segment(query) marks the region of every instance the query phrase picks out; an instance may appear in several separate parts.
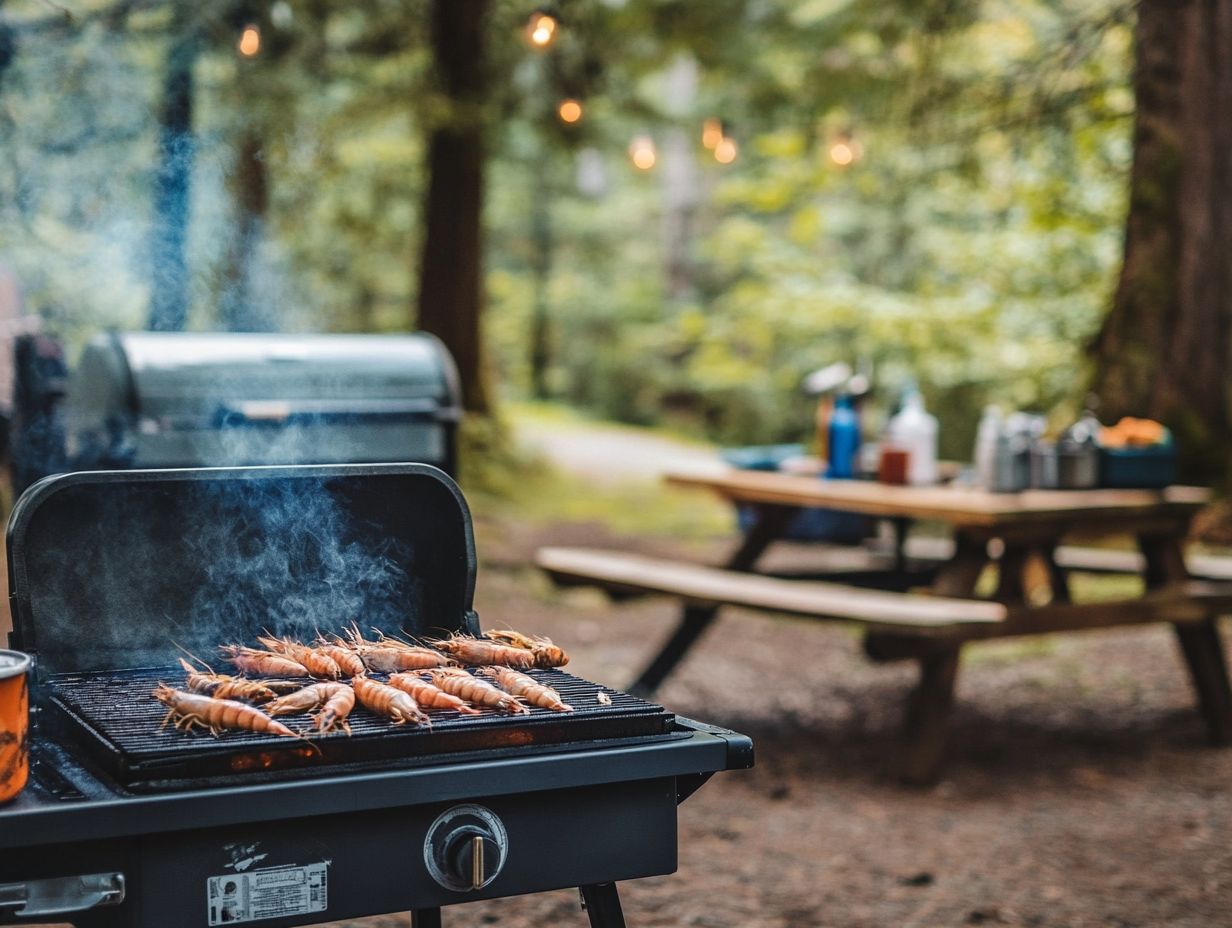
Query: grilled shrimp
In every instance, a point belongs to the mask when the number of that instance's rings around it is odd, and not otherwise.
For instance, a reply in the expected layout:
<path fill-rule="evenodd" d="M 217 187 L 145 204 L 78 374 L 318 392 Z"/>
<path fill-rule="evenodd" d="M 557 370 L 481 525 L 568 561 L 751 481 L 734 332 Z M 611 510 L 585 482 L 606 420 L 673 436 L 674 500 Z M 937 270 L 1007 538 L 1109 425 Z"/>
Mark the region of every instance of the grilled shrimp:
<path fill-rule="evenodd" d="M 269 636 L 258 636 L 258 642 L 271 651 L 290 658 L 305 667 L 312 676 L 338 680 L 342 673 L 340 666 L 327 654 L 313 648 L 287 638 L 277 638 Z"/>
<path fill-rule="evenodd" d="M 333 688 L 333 692 L 326 700 L 320 711 L 312 716 L 314 724 L 318 731 L 327 733 L 340 726 L 349 736 L 350 728 L 347 720 L 354 707 L 356 699 L 355 689 L 344 684 L 327 684 Z"/>
<path fill-rule="evenodd" d="M 530 670 L 534 665 L 534 656 L 530 651 L 468 636 L 454 636 L 448 639 L 430 642 L 436 648 L 449 654 L 463 664 L 471 666 L 501 665 Z"/>
<path fill-rule="evenodd" d="M 392 719 L 395 725 L 410 722 L 416 724 L 430 725 L 430 719 L 420 708 L 414 698 L 407 693 L 388 685 L 374 681 L 365 676 L 358 676 L 351 679 L 351 685 L 360 703 L 371 711 Z"/>
<path fill-rule="evenodd" d="M 322 711 L 313 716 L 315 727 L 324 734 L 338 727 L 350 732 L 347 719 L 355 704 L 355 692 L 349 685 L 336 682 L 323 682 L 310 685 L 292 694 L 280 698 L 266 706 L 266 711 L 272 716 L 304 712 L 323 707 Z"/>
<path fill-rule="evenodd" d="M 297 676 L 310 676 L 309 671 L 301 664 L 285 656 L 238 645 L 225 645 L 220 648 L 221 653 L 240 670 L 255 676 L 270 677 Z"/>
<path fill-rule="evenodd" d="M 255 708 L 243 703 L 177 690 L 160 683 L 153 692 L 153 696 L 169 708 L 163 726 L 174 719 L 175 727 L 186 730 L 195 726 L 206 728 L 215 736 L 225 729 L 237 729 L 297 738 L 301 737 L 281 723 Z"/>
<path fill-rule="evenodd" d="M 517 698 L 474 676 L 463 670 L 435 670 L 429 672 L 432 683 L 444 691 L 474 704 L 515 714 L 529 712 L 528 708 L 520 703 Z"/>
<path fill-rule="evenodd" d="M 389 673 L 430 669 L 449 665 L 451 662 L 448 656 L 430 648 L 413 646 L 393 639 L 384 639 L 379 642 L 372 642 L 363 638 L 353 626 L 347 633 L 350 646 L 358 653 L 367 668 L 379 672 Z"/>
<path fill-rule="evenodd" d="M 431 683 L 426 682 L 414 673 L 395 673 L 389 677 L 389 685 L 409 694 L 421 706 L 428 709 L 452 709 L 464 714 L 479 714 L 479 711 L 473 708 L 460 698 L 443 690 Z"/>
<path fill-rule="evenodd" d="M 485 637 L 505 645 L 530 651 L 534 656 L 534 666 L 541 669 L 548 669 L 564 666 L 570 661 L 566 652 L 546 637 L 526 635 L 510 629 L 502 630 L 489 630 L 483 633 Z"/>
<path fill-rule="evenodd" d="M 331 640 L 320 637 L 313 643 L 313 650 L 326 655 L 336 663 L 343 674 L 349 677 L 365 673 L 366 669 L 361 657 L 340 639 L 335 638 Z"/>
<path fill-rule="evenodd" d="M 573 711 L 573 707 L 563 702 L 558 691 L 539 682 L 527 675 L 506 667 L 488 667 L 477 670 L 479 675 L 492 679 L 505 691 L 524 700 L 532 705 L 557 711 Z"/>
<path fill-rule="evenodd" d="M 306 685 L 293 693 L 278 698 L 265 706 L 263 710 L 272 716 L 277 716 L 305 712 L 318 708 L 331 696 L 335 688 L 340 687 L 346 688 L 345 684 L 329 682 Z"/>
<path fill-rule="evenodd" d="M 186 686 L 190 692 L 222 699 L 243 699 L 255 702 L 263 702 L 276 698 L 274 690 L 260 682 L 199 670 L 181 658 L 180 663 L 187 675 Z"/>

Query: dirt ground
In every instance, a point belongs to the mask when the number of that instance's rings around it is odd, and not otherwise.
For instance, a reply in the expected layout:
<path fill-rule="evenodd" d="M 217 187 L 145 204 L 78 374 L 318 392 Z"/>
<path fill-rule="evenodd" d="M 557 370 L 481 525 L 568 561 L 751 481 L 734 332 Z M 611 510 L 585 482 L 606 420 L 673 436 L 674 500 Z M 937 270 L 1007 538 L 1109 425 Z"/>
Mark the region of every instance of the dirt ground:
<path fill-rule="evenodd" d="M 924 791 L 900 787 L 892 777 L 902 699 L 912 682 L 910 667 L 869 665 L 849 629 L 733 612 L 724 616 L 658 696 L 677 713 L 728 726 L 755 739 L 756 769 L 718 775 L 679 809 L 679 871 L 674 875 L 621 884 L 622 898 L 630 927 L 779 928 L 988 925 L 1128 928 L 1232 925 L 1232 751 L 1208 748 L 1174 644 L 1166 628 L 1108 632 L 970 649 L 961 673 L 950 761 L 943 783 Z M 610 606 L 595 593 L 553 591 L 527 564 L 536 545 L 551 542 L 641 546 L 591 525 L 520 526 L 476 517 L 481 561 L 476 604 L 484 621 L 550 635 L 573 654 L 572 672 L 614 686 L 626 685 L 675 622 L 673 608 L 663 600 Z M 586 926 L 574 890 L 454 906 L 443 913 L 446 926 Z M 407 926 L 406 914 L 338 923 L 353 928 Z"/>
<path fill-rule="evenodd" d="M 723 618 L 658 695 L 669 709 L 752 735 L 758 756 L 755 769 L 718 775 L 679 809 L 680 856 L 677 874 L 621 884 L 629 926 L 779 928 L 988 925 L 1128 928 L 1232 925 L 1232 751 L 1208 748 L 1174 644 L 1167 629 L 1116 631 L 972 648 L 962 667 L 949 767 L 942 783 L 926 791 L 899 787 L 892 775 L 902 700 L 912 681 L 910 667 L 870 665 L 861 655 L 855 635 L 842 628 L 733 612 Z M 632 539 L 612 539 L 596 526 L 519 527 L 478 520 L 481 555 L 477 605 L 484 620 L 549 634 L 574 655 L 571 671 L 616 686 L 626 685 L 674 623 L 674 611 L 664 600 L 610 606 L 594 593 L 554 593 L 525 563 L 539 543 L 603 543 L 637 548 Z M 562 891 L 455 907 L 444 912 L 446 926 L 497 924 L 510 928 L 587 925 L 574 891 Z M 378 928 L 407 924 L 405 915 L 340 924 Z"/>

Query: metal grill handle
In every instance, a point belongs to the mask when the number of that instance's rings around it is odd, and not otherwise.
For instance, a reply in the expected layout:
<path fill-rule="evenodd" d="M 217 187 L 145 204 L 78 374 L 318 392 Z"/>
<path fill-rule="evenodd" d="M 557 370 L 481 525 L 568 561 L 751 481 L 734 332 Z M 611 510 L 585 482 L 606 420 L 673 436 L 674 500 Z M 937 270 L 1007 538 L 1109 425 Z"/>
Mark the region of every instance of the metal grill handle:
<path fill-rule="evenodd" d="M 102 906 L 117 905 L 124 901 L 126 893 L 125 877 L 121 871 L 68 877 L 59 877 L 0 884 L 0 914 L 10 914 L 23 917 L 32 917 L 82 911 Z"/>

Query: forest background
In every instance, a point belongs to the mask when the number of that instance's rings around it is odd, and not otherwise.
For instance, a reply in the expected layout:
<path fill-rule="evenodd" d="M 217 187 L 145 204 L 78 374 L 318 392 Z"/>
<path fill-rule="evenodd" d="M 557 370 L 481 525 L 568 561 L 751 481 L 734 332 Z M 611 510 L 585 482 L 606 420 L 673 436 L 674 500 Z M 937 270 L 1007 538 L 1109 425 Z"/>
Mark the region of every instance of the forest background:
<path fill-rule="evenodd" d="M 1043 411 L 1058 428 L 1077 416 L 1094 380 L 1097 339 L 1119 284 L 1134 154 L 1136 4 L 1119 0 L 675 0 L 567 0 L 542 8 L 508 0 L 408 3 L 392 0 L 177 3 L 166 0 L 7 1 L 0 6 L 0 254 L 18 274 L 28 307 L 73 345 L 103 328 L 276 329 L 319 331 L 401 331 L 420 327 L 433 132 L 459 119 L 480 127 L 484 151 L 481 274 L 475 328 L 482 345 L 483 408 L 519 397 L 553 398 L 611 419 L 668 424 L 730 444 L 802 440 L 811 432 L 811 401 L 800 388 L 805 373 L 836 360 L 871 370 L 887 404 L 908 382 L 918 383 L 941 420 L 942 455 L 966 458 L 983 404 Z M 451 77 L 443 63 L 439 16 L 446 5 L 471 19 L 475 49 Z M 552 40 L 538 48 L 532 31 L 545 11 L 554 21 Z M 564 101 L 577 102 L 581 119 L 562 119 Z M 438 274 L 467 274 L 437 258 Z"/>

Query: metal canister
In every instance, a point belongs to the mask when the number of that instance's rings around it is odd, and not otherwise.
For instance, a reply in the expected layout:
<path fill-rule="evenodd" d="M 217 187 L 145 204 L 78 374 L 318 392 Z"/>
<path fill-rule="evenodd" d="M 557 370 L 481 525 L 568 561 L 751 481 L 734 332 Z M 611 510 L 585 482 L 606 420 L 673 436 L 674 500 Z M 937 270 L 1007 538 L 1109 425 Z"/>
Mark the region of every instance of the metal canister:
<path fill-rule="evenodd" d="M 29 770 L 29 699 L 28 676 L 31 660 L 28 655 L 16 651 L 0 650 L 0 804 L 14 798 L 26 784 Z"/>
<path fill-rule="evenodd" d="M 1055 443 L 1049 441 L 1037 440 L 1030 446 L 1030 486 L 1039 489 L 1054 489 L 1060 486 L 1058 449 Z"/>

